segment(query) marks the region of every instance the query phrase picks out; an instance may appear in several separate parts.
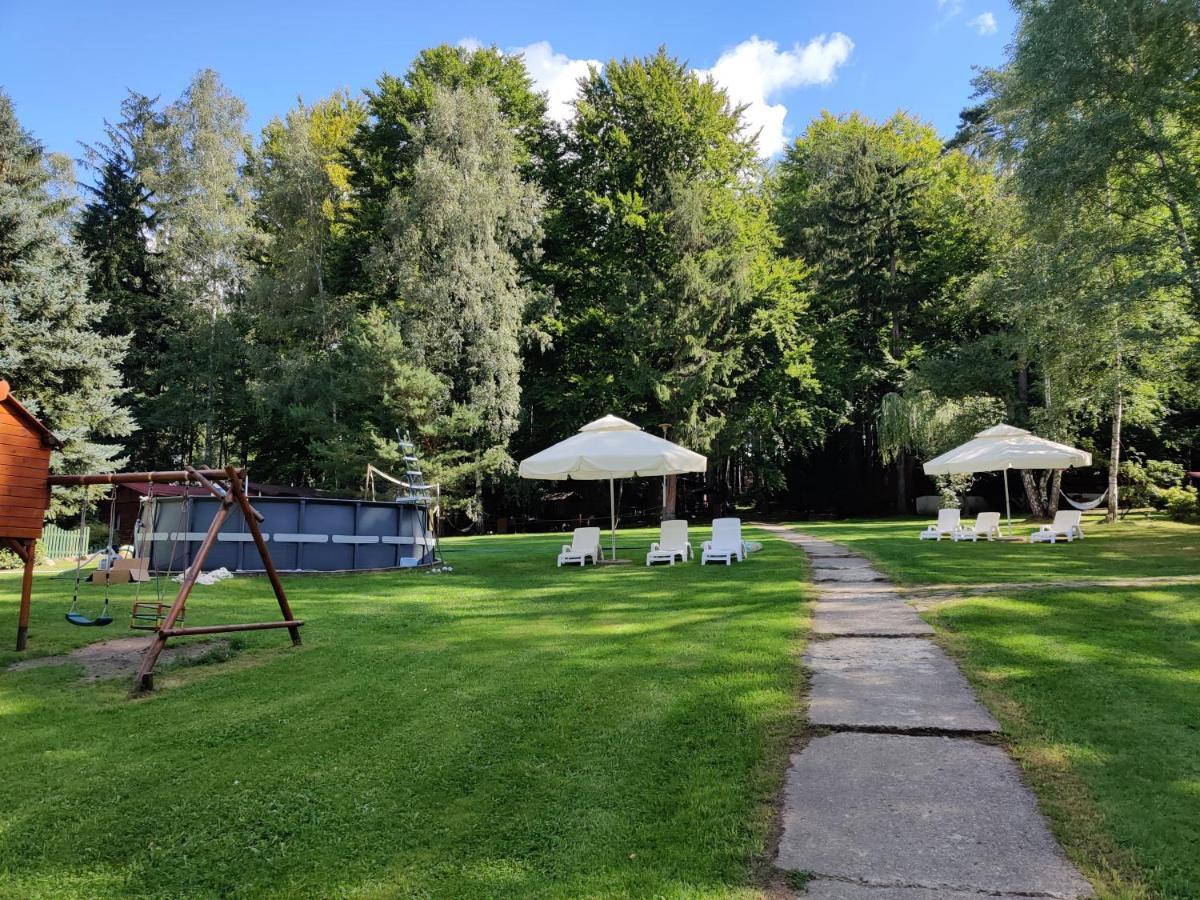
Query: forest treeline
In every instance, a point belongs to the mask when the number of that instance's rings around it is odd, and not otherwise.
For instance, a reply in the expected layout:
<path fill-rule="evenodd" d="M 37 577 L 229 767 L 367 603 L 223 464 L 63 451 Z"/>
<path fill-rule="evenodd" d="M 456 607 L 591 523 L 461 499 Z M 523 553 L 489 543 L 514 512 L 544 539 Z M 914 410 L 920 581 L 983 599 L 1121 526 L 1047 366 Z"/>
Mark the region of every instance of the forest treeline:
<path fill-rule="evenodd" d="M 908 112 L 877 122 L 856 113 L 820 115 L 772 162 L 762 161 L 742 113 L 715 84 L 663 49 L 648 58 L 615 59 L 581 80 L 572 119 L 553 122 L 519 55 L 444 45 L 422 51 L 402 75 L 383 74 L 370 89 L 301 103 L 251 136 L 244 104 L 208 69 L 175 100 L 130 91 L 97 145 L 84 148 L 80 175 L 21 128 L 11 101 L 0 93 L 0 376 L 66 440 L 56 470 L 149 469 L 245 461 L 257 480 L 357 491 L 366 462 L 399 469 L 396 432 L 410 432 L 464 524 L 528 509 L 537 486 L 517 481 L 513 462 L 611 411 L 707 454 L 714 497 L 848 513 L 910 508 L 921 460 L 999 419 L 1092 449 L 1112 480 L 1178 486 L 1198 434 L 1196 318 L 1200 310 L 1200 25 L 1194 0 L 1017 0 L 1019 23 L 1005 66 L 978 72 L 975 97 L 950 141 Z M 1027 501 L 1036 513 L 1057 501 L 1057 478 L 1026 477 Z"/>

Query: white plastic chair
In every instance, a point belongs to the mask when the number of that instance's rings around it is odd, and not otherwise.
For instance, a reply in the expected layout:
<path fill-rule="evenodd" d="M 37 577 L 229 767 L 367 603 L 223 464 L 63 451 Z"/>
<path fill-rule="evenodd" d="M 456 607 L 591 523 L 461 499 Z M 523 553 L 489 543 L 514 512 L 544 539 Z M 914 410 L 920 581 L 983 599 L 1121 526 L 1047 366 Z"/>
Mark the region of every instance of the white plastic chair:
<path fill-rule="evenodd" d="M 710 561 L 724 561 L 727 566 L 735 559 L 742 561 L 745 557 L 745 549 L 741 534 L 741 522 L 739 518 L 717 518 L 712 523 L 712 539 L 702 543 L 701 566 Z"/>
<path fill-rule="evenodd" d="M 677 556 L 682 563 L 693 556 L 693 549 L 688 539 L 688 522 L 684 520 L 668 520 L 662 522 L 660 526 L 660 540 L 652 543 L 646 557 L 646 565 L 649 566 L 656 562 L 666 562 L 673 565 Z"/>
<path fill-rule="evenodd" d="M 1056 543 L 1057 538 L 1065 538 L 1070 542 L 1077 538 L 1083 539 L 1084 535 L 1081 528 L 1081 511 L 1076 510 L 1064 511 L 1060 510 L 1056 514 L 1052 524 L 1042 526 L 1031 534 L 1029 539 L 1030 543 L 1041 542 Z"/>
<path fill-rule="evenodd" d="M 939 509 L 937 523 L 925 528 L 919 535 L 920 540 L 927 540 L 932 539 L 940 541 L 943 536 L 953 538 L 954 534 L 961 528 L 961 520 L 960 509 Z"/>
<path fill-rule="evenodd" d="M 997 512 L 985 512 L 978 514 L 973 526 L 962 526 L 952 536 L 954 541 L 966 540 L 977 541 L 981 536 L 991 541 L 1001 538 L 1000 525 L 1001 514 Z"/>
<path fill-rule="evenodd" d="M 597 564 L 601 557 L 600 546 L 600 527 L 584 527 L 574 529 L 572 543 L 568 545 L 564 544 L 557 559 L 557 565 L 561 566 L 568 563 L 578 563 L 582 568 L 590 557 L 593 564 Z"/>

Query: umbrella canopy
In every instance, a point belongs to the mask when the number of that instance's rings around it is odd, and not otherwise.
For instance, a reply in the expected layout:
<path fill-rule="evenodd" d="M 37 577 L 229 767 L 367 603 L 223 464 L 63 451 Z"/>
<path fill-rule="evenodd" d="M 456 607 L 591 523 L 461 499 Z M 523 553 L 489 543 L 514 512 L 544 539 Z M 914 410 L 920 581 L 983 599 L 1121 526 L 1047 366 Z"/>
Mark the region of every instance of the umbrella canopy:
<path fill-rule="evenodd" d="M 519 466 L 519 475 L 524 478 L 552 480 L 610 480 L 611 552 L 615 559 L 616 510 L 614 480 L 619 478 L 660 476 L 706 471 L 707 457 L 643 431 L 632 423 L 613 415 L 607 415 L 580 428 L 578 433 L 522 461 Z"/>
<path fill-rule="evenodd" d="M 1091 465 L 1091 453 L 1040 438 L 1023 429 L 1001 424 L 980 432 L 970 441 L 925 463 L 923 468 L 927 475 L 947 475 L 1018 469 L 1057 469 Z"/>
<path fill-rule="evenodd" d="M 925 473 L 929 476 L 963 474 L 1004 470 L 1006 512 L 1010 535 L 1012 530 L 1007 469 L 1058 469 L 1091 465 L 1091 454 L 1082 450 L 1040 438 L 1025 430 L 1004 424 L 1000 424 L 980 432 L 971 440 L 925 463 L 923 467 Z"/>
<path fill-rule="evenodd" d="M 704 472 L 707 465 L 706 457 L 666 440 L 643 431 L 633 424 L 614 415 L 607 415 L 580 428 L 578 433 L 522 461 L 519 467 L 519 475 L 525 478 L 555 480 L 598 480 Z"/>

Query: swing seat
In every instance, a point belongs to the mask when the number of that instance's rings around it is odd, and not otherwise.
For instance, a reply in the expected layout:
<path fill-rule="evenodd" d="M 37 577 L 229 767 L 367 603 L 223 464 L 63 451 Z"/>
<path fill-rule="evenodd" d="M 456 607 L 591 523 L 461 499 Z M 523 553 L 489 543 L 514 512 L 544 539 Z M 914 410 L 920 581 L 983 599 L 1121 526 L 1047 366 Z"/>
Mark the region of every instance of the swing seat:
<path fill-rule="evenodd" d="M 66 621 L 75 626 L 88 627 L 100 627 L 109 625 L 115 620 L 110 616 L 103 613 L 95 618 L 91 618 L 79 613 L 67 613 L 65 616 Z"/>

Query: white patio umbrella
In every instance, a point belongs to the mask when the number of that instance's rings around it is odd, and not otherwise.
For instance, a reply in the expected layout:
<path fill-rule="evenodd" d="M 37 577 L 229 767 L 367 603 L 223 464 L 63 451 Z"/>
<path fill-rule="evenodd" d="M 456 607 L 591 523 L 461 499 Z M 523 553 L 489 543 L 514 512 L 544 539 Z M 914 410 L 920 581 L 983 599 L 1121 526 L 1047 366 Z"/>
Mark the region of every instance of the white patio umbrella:
<path fill-rule="evenodd" d="M 578 433 L 522 461 L 518 472 L 522 478 L 553 480 L 610 480 L 611 558 L 615 559 L 616 524 L 615 479 L 631 477 L 649 477 L 706 471 L 706 457 L 666 440 L 643 431 L 633 424 L 614 415 L 607 415 L 580 428 Z"/>
<path fill-rule="evenodd" d="M 1004 424 L 1000 424 L 980 432 L 971 440 L 925 463 L 923 467 L 926 474 L 933 476 L 998 471 L 1004 471 L 1006 513 L 1010 535 L 1012 528 L 1007 469 L 1061 469 L 1079 466 L 1090 466 L 1092 459 L 1089 452 L 1040 438 L 1025 430 Z"/>

